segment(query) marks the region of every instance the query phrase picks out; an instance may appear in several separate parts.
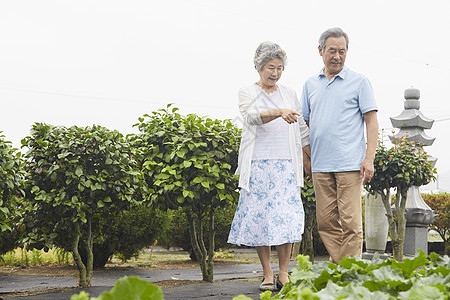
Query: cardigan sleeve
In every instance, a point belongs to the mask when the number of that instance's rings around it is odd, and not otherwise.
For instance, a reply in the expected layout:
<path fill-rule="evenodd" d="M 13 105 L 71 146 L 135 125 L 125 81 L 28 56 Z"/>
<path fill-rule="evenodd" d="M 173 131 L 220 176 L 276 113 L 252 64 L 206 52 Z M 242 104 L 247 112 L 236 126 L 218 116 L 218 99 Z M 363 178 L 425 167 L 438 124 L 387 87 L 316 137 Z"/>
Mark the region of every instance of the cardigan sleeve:
<path fill-rule="evenodd" d="M 241 88 L 239 91 L 239 108 L 240 112 L 245 124 L 252 125 L 262 125 L 263 123 L 260 113 L 256 107 L 255 102 L 256 99 L 253 99 L 247 89 Z"/>
<path fill-rule="evenodd" d="M 302 146 L 303 147 L 310 145 L 310 133 L 309 128 L 306 123 L 303 117 L 301 105 L 298 99 L 297 95 L 294 90 L 295 106 L 295 111 L 299 112 L 301 116 L 298 116 L 298 124 L 300 131 L 301 140 Z"/>

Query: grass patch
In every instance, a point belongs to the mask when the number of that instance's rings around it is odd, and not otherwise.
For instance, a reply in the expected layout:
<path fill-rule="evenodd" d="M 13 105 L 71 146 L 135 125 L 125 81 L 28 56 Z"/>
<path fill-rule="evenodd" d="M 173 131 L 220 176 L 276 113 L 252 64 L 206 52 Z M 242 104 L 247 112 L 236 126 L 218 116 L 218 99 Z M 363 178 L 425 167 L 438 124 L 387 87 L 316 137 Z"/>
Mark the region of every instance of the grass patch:
<path fill-rule="evenodd" d="M 24 251 L 20 248 L 13 250 L 2 256 L 3 262 L 0 258 L 0 272 L 5 273 L 21 275 L 67 276 L 73 276 L 78 275 L 78 271 L 73 261 L 71 254 L 66 252 L 65 260 L 61 258 L 61 253 L 59 249 L 52 249 L 47 252 L 42 250 Z M 177 250 L 169 250 L 157 248 L 152 251 L 145 249 L 139 253 L 138 257 L 125 261 L 114 255 L 108 262 L 102 272 L 112 271 L 115 269 L 132 268 L 143 269 L 176 269 L 199 268 L 198 262 L 191 260 L 188 252 Z M 221 251 L 216 253 L 214 261 L 215 266 L 234 264 L 247 264 L 260 263 L 255 252 L 231 252 Z M 277 262 L 276 255 L 271 261 Z"/>
<path fill-rule="evenodd" d="M 23 266 L 27 267 L 32 266 L 55 265 L 64 265 L 73 263 L 73 259 L 70 253 L 58 248 L 54 248 L 47 251 L 35 249 L 31 250 L 27 250 L 23 248 L 17 248 L 5 254 L 0 256 L 0 266 L 7 266 L 12 267 Z"/>

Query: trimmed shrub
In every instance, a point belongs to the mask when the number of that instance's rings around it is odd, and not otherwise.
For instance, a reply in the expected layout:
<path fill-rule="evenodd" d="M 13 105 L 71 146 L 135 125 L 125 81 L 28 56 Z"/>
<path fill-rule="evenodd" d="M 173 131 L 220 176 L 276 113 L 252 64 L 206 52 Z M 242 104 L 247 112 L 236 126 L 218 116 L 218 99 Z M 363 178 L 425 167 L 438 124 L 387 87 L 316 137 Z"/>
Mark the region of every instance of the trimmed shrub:
<path fill-rule="evenodd" d="M 423 194 L 421 195 L 423 199 L 431 209 L 433 209 L 438 215 L 432 225 L 431 223 L 430 229 L 436 230 L 444 241 L 445 246 L 444 254 L 450 255 L 450 193 L 440 193 L 438 194 Z"/>

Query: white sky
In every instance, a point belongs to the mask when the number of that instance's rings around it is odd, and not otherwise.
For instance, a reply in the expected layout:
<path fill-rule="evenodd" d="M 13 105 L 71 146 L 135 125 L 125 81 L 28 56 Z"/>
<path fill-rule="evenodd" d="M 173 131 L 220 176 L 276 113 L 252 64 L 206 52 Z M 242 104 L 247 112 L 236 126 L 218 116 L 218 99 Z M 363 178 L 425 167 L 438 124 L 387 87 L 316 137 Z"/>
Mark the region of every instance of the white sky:
<path fill-rule="evenodd" d="M 20 147 L 20 140 L 27 135 L 34 121 L 67 126 L 85 126 L 96 124 L 125 133 L 136 132 L 132 127 L 142 115 L 163 107 L 172 101 L 185 114 L 191 113 L 223 119 L 238 117 L 237 102 L 237 89 L 259 79 L 252 63 L 254 51 L 259 43 L 266 40 L 277 42 L 287 51 L 289 61 L 280 83 L 293 87 L 300 96 L 303 83 L 310 76 L 318 72 L 323 64 L 317 50 L 317 41 L 320 34 L 329 27 L 340 26 L 351 37 L 346 66 L 367 76 L 372 83 L 379 108 L 380 128 L 392 128 L 389 117 L 398 116 L 403 109 L 403 91 L 412 86 L 421 90 L 421 110 L 426 117 L 437 120 L 432 129 L 425 132 L 436 139 L 435 144 L 425 149 L 432 155 L 438 158 L 439 188 L 450 191 L 450 161 L 449 148 L 450 111 L 448 87 L 450 68 L 449 52 L 450 4 L 449 0 L 349 1 L 317 1 L 203 0 L 135 1 L 78 0 L 0 1 L 0 130 L 16 147 Z"/>

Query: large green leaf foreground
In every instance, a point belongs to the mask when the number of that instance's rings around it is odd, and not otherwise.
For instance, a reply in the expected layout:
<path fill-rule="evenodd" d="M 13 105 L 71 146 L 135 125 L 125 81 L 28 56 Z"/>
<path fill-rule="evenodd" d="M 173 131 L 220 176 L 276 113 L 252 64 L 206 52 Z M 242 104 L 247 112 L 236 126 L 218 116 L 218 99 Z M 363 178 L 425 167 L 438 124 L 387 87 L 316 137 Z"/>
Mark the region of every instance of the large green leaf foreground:
<path fill-rule="evenodd" d="M 109 292 L 105 291 L 99 297 L 95 298 L 89 298 L 89 294 L 83 291 L 79 294 L 73 295 L 70 300 L 137 300 L 163 300 L 164 296 L 162 290 L 158 287 L 144 280 L 137 277 L 123 277 L 117 281 L 115 285 Z"/>
<path fill-rule="evenodd" d="M 340 261 L 338 265 L 326 262 L 312 264 L 307 256 L 299 255 L 297 259 L 297 267 L 292 270 L 290 280 L 278 294 L 271 298 L 272 293 L 268 291 L 260 295 L 262 299 L 375 299 L 379 300 L 390 299 L 449 299 L 450 293 L 450 260 L 448 256 L 441 257 L 434 252 L 427 256 L 420 249 L 418 255 L 413 259 L 405 259 L 403 263 L 392 259 L 381 260 L 377 254 L 371 261 L 347 257 Z M 233 300 L 252 299 L 241 294 Z"/>

